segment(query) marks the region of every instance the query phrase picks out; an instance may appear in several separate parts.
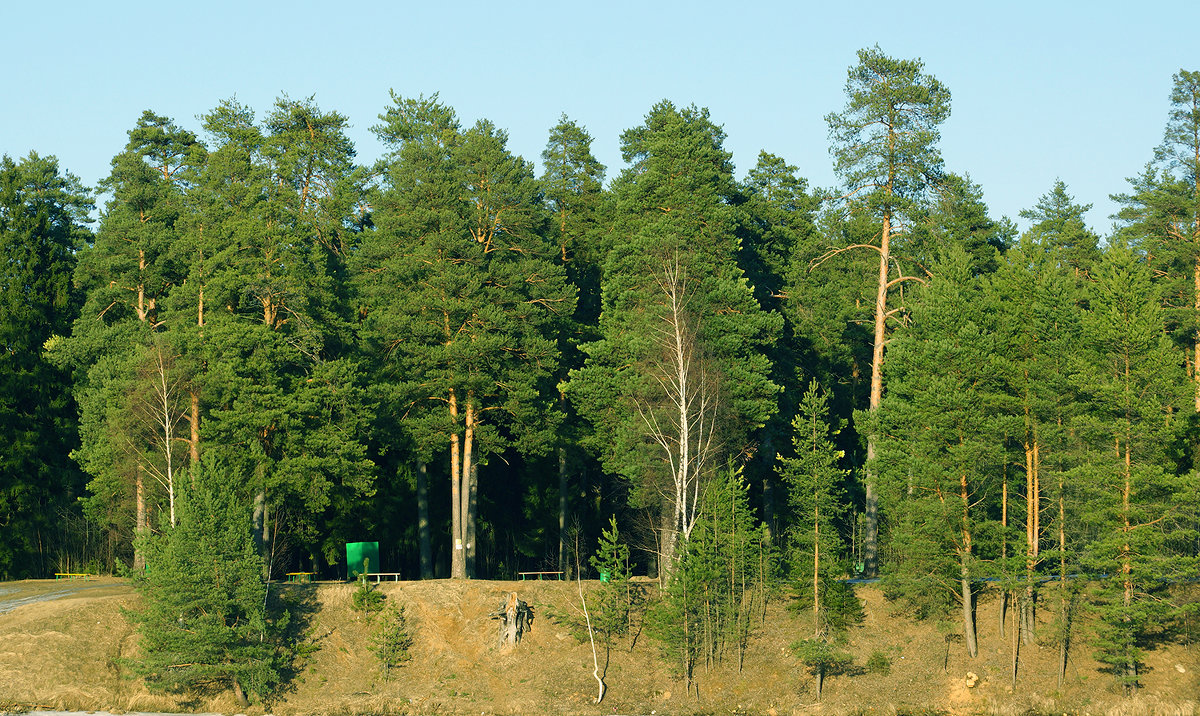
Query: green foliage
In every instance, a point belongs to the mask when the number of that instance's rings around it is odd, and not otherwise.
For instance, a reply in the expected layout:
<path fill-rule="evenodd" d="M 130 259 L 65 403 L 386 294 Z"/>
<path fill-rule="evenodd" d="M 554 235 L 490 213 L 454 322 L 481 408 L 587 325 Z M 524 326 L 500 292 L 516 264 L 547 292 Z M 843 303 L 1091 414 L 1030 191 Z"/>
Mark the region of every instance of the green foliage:
<path fill-rule="evenodd" d="M 1058 180 L 1050 192 L 1040 197 L 1035 208 L 1021 211 L 1019 216 L 1034 222 L 1029 233 L 1034 243 L 1051 252 L 1064 266 L 1068 267 L 1077 275 L 1088 272 L 1099 258 L 1098 237 L 1086 227 L 1085 214 L 1092 206 L 1073 204 L 1074 198 L 1068 193 L 1065 182 Z"/>
<path fill-rule="evenodd" d="M 1096 271 L 1096 281 L 1089 292 L 1090 309 L 1083 317 L 1085 352 L 1080 355 L 1075 381 L 1086 401 L 1087 411 L 1077 423 L 1089 446 L 1088 460 L 1074 471 L 1074 477 L 1087 489 L 1082 518 L 1093 535 L 1080 558 L 1086 571 L 1103 576 L 1095 581 L 1092 597 L 1099 617 L 1096 646 L 1098 656 L 1130 690 L 1137 687 L 1143 644 L 1171 614 L 1170 602 L 1161 598 L 1168 581 L 1194 573 L 1194 558 L 1188 549 L 1178 549 L 1195 534 L 1188 505 L 1195 505 L 1195 488 L 1190 477 L 1165 469 L 1164 451 L 1172 438 L 1176 408 L 1183 398 L 1183 375 L 1164 334 L 1162 314 L 1148 268 L 1125 246 L 1111 247 Z"/>
<path fill-rule="evenodd" d="M 363 573 L 358 579 L 359 584 L 352 596 L 352 609 L 359 612 L 363 612 L 371 616 L 384 609 L 385 595 L 380 591 L 367 578 Z"/>
<path fill-rule="evenodd" d="M 141 658 L 131 665 L 152 690 L 186 692 L 223 687 L 261 698 L 269 695 L 280 679 L 282 666 L 290 660 L 289 646 L 280 640 L 288 620 L 286 613 L 274 619 L 266 610 L 266 586 L 262 579 L 263 567 L 248 529 L 250 511 L 222 485 L 230 476 L 206 470 L 195 491 L 181 500 L 179 525 L 143 539 L 148 567 L 134 582 L 145 603 L 144 610 L 134 614 L 141 636 Z"/>
<path fill-rule="evenodd" d="M 5 155 L 0 160 L 0 434 L 5 436 L 0 456 L 0 514 L 4 515 L 0 538 L 0 578 L 45 577 L 56 568 L 45 557 L 67 547 L 61 540 L 66 531 L 55 525 L 55 514 L 68 515 L 74 510 L 72 502 L 82 486 L 81 473 L 66 457 L 78 439 L 74 403 L 70 398 L 70 375 L 42 349 L 61 343 L 79 306 L 71 281 L 77 251 L 87 242 L 86 215 L 92 204 L 86 190 L 73 175 L 60 171 L 56 158 L 32 154 L 18 162 Z"/>
<path fill-rule="evenodd" d="M 935 270 L 936 276 L 914 309 L 912 326 L 895 337 L 889 358 L 891 381 L 879 415 L 880 432 L 888 437 L 881 442 L 878 465 L 884 488 L 881 497 L 891 546 L 886 589 L 894 596 L 902 596 L 918 614 L 933 614 L 945 605 L 947 597 L 966 598 L 960 581 L 976 579 L 981 570 L 976 551 L 976 532 L 991 516 L 978 508 L 981 497 L 990 493 L 1001 461 L 989 407 L 992 401 L 988 360 L 994 349 L 994 338 L 982 324 L 980 282 L 970 275 L 968 256 L 956 247 Z"/>
<path fill-rule="evenodd" d="M 765 543 L 764 528 L 756 520 L 748 504 L 748 489 L 739 470 L 730 467 L 707 486 L 702 496 L 697 524 L 686 546 L 677 573 L 668 584 L 661 599 L 647 615 L 647 631 L 658 640 L 667 659 L 689 683 L 697 665 L 715 666 L 732 652 L 740 664 L 751 633 L 754 612 L 763 607 L 768 580 L 772 575 L 771 556 Z"/>
<path fill-rule="evenodd" d="M 826 677 L 839 675 L 847 672 L 853 664 L 853 658 L 849 653 L 838 650 L 832 642 L 824 639 L 808 639 L 795 642 L 790 646 L 792 650 L 808 670 L 816 679 L 816 691 L 819 702 L 823 688 L 823 682 Z"/>
<path fill-rule="evenodd" d="M 880 650 L 873 650 L 865 663 L 866 670 L 870 673 L 884 675 L 889 674 L 891 669 L 891 659 L 886 653 Z"/>
<path fill-rule="evenodd" d="M 597 590 L 597 596 L 591 608 L 595 615 L 592 620 L 593 627 L 605 637 L 606 645 L 610 645 L 613 636 L 624 635 L 628 630 L 633 597 L 629 580 L 629 546 L 621 542 L 615 515 L 611 518 L 609 528 L 603 530 L 598 545 L 597 551 L 589 560 L 592 567 L 602 576 L 607 574 L 607 581 L 602 580 Z"/>
<path fill-rule="evenodd" d="M 845 573 L 845 546 L 838 532 L 838 523 L 846 511 L 846 502 L 842 486 L 849 473 L 837 465 L 843 454 L 829 438 L 840 430 L 829 425 L 828 397 L 813 380 L 799 402 L 799 411 L 792 424 L 795 458 L 780 458 L 777 469 L 788 487 L 791 526 L 787 534 L 787 559 L 789 574 L 801 591 L 806 592 L 813 605 L 817 632 L 824 633 L 824 623 L 843 625 L 847 617 L 840 608 L 834 612 L 829 601 L 839 589 L 836 580 Z"/>
<path fill-rule="evenodd" d="M 660 572 L 670 578 L 681 543 L 691 531 L 700 487 L 728 457 L 739 454 L 774 412 L 778 387 L 770 378 L 769 347 L 775 342 L 781 322 L 778 316 L 762 311 L 738 264 L 739 246 L 732 203 L 736 196 L 729 153 L 723 148 L 724 133 L 702 108 L 678 108 L 666 100 L 655 105 L 642 124 L 622 134 L 622 154 L 631 164 L 612 185 L 614 215 L 608 241 L 598 339 L 580 347 L 587 356 L 584 367 L 571 371 L 566 394 L 593 429 L 588 445 L 600 456 L 606 470 L 629 481 L 631 500 L 660 514 L 663 529 Z"/>
<path fill-rule="evenodd" d="M 380 616 L 376 630 L 371 641 L 371 648 L 379 661 L 384 673 L 384 680 L 388 680 L 391 668 L 400 666 L 412 659 L 409 651 L 414 641 L 408 630 L 403 605 L 393 605 L 389 604 Z"/>
<path fill-rule="evenodd" d="M 878 216 L 899 217 L 911 214 L 942 171 L 942 159 L 936 145 L 940 138 L 939 125 L 950 115 L 950 91 L 934 77 L 923 72 L 924 66 L 920 60 L 897 60 L 887 56 L 877 47 L 858 51 L 859 64 L 849 69 L 845 89 L 847 104 L 844 112 L 826 115 L 836 171 L 848 188 L 867 190 L 862 199 Z"/>

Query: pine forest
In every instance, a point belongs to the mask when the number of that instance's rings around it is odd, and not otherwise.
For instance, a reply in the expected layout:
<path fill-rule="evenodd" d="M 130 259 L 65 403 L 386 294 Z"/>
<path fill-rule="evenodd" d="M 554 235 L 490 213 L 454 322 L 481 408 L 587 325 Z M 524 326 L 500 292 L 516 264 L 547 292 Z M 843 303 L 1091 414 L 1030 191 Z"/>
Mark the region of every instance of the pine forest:
<path fill-rule="evenodd" d="M 786 589 L 813 617 L 813 631 L 795 649 L 819 680 L 840 668 L 837 635 L 854 616 L 853 580 L 878 580 L 889 600 L 916 615 L 950 615 L 970 657 L 977 653 L 975 605 L 982 595 L 1002 600 L 1022 643 L 1048 638 L 1066 654 L 1081 609 L 1097 624 L 1093 643 L 1123 689 L 1137 690 L 1143 650 L 1196 616 L 1200 535 L 1200 72 L 1180 70 L 1162 103 L 1163 137 L 1113 196 L 1121 208 L 1104 236 L 1083 220 L 1090 205 L 1059 180 L 1015 220 L 992 214 L 967 170 L 943 165 L 939 129 L 952 110 L 951 93 L 919 59 L 895 59 L 872 47 L 847 71 L 843 106 L 828 108 L 826 138 L 839 186 L 814 187 L 786 159 L 765 151 L 737 174 L 719 116 L 662 100 L 619 137 L 624 167 L 601 166 L 582 118 L 560 117 L 536 164 L 509 151 L 506 131 L 484 119 L 468 126 L 438 95 L 384 97 L 373 131 L 388 151 L 374 164 L 361 163 L 338 111 L 284 95 L 264 109 L 225 99 L 193 122 L 144 111 L 98 187 L 86 187 L 48 152 L 0 161 L 0 579 L 82 572 L 136 576 L 162 596 L 186 589 L 153 567 L 170 561 L 174 578 L 231 589 L 229 644 L 263 642 L 263 585 L 292 572 L 348 580 L 347 543 L 379 542 L 378 570 L 413 578 L 514 579 L 520 571 L 559 571 L 586 579 L 658 578 L 663 593 L 646 626 L 686 676 L 716 653 L 733 659 L 749 637 L 753 595 Z M 166 596 L 139 617 L 148 646 L 147 679 L 181 679 L 172 643 L 152 641 L 180 610 Z M 268 655 L 243 650 L 242 665 L 224 675 L 239 695 L 267 693 L 278 676 Z M 622 630 L 619 596 L 607 595 L 599 634 Z"/>

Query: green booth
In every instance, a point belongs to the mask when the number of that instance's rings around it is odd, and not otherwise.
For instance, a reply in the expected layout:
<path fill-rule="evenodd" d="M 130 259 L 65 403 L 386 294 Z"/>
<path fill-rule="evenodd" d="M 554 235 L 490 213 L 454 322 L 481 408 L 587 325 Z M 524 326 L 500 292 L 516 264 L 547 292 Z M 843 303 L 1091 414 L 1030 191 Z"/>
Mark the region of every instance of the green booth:
<path fill-rule="evenodd" d="M 346 548 L 348 579 L 353 580 L 357 579 L 359 575 L 371 572 L 379 572 L 381 567 L 378 542 L 356 542 L 354 543 L 347 543 Z"/>

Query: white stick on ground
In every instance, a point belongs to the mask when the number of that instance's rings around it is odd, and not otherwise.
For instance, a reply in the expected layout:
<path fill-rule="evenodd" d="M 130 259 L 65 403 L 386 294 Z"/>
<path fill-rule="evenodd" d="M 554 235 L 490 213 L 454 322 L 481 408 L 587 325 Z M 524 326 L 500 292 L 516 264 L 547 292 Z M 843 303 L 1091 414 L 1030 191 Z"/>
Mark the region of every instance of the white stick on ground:
<path fill-rule="evenodd" d="M 579 572 L 577 569 L 577 585 L 587 624 L 593 657 L 594 668 L 593 675 L 598 684 L 598 694 L 594 703 L 600 704 L 606 692 L 606 686 L 600 674 L 598 663 L 598 659 L 593 632 L 587 607 L 582 588 L 582 580 L 578 576 Z"/>

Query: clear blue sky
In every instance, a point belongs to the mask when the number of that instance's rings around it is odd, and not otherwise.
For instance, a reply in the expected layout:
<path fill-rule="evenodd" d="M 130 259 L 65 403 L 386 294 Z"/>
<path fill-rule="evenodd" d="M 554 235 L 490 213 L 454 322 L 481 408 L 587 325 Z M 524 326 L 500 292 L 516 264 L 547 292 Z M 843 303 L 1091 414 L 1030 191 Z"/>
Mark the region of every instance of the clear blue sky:
<path fill-rule="evenodd" d="M 1126 190 L 1125 178 L 1139 172 L 1161 140 L 1173 72 L 1200 69 L 1200 2 L 894 2 L 746 2 L 555 2 L 356 3 L 308 2 L 39 2 L 13 0 L 0 4 L 0 152 L 19 158 L 31 150 L 52 155 L 90 186 L 102 177 L 143 109 L 153 109 L 198 132 L 197 116 L 231 95 L 264 114 L 281 92 L 348 115 L 361 161 L 370 163 L 381 151 L 369 129 L 389 101 L 389 88 L 405 95 L 438 93 L 468 123 L 485 116 L 510 132 L 510 148 L 536 163 L 551 127 L 563 112 L 588 128 L 595 139 L 594 152 L 614 177 L 622 166 L 617 139 L 660 99 L 708 107 L 726 132 L 739 177 L 754 164 L 760 148 L 782 155 L 816 186 L 835 186 L 823 116 L 844 106 L 844 81 L 857 49 L 877 44 L 892 57 L 918 58 L 953 92 L 953 114 L 943 127 L 942 151 L 948 168 L 981 183 L 993 215 L 1016 217 L 1061 178 L 1079 203 L 1093 203 L 1091 226 L 1107 234 L 1114 207 L 1107 195 Z"/>

